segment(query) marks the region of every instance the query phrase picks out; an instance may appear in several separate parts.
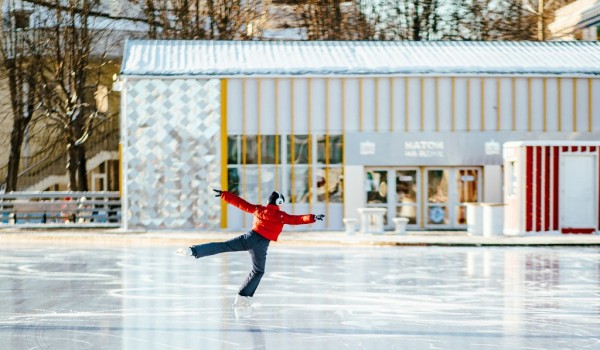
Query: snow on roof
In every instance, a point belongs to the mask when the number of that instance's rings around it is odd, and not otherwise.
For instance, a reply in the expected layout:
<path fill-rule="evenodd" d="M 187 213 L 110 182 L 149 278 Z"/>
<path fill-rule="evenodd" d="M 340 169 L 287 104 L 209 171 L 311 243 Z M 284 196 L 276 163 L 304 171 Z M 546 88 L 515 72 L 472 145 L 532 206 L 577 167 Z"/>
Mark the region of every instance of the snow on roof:
<path fill-rule="evenodd" d="M 394 42 L 374 41 L 195 41 L 173 40 L 133 40 L 126 43 L 121 73 L 126 76 L 148 75 L 155 76 L 313 76 L 346 75 L 443 74 L 558 75 L 600 75 L 600 42 L 555 41 L 551 42 L 458 42 L 443 41 L 423 42 L 398 41 Z"/>

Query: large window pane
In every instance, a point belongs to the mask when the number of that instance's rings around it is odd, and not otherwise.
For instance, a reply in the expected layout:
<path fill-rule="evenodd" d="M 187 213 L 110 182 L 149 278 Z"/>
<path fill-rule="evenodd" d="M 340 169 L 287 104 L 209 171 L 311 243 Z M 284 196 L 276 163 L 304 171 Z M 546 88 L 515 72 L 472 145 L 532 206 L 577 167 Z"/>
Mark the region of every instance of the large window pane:
<path fill-rule="evenodd" d="M 240 184 L 239 171 L 237 167 L 233 167 L 228 169 L 228 186 L 227 190 L 232 193 L 238 195 L 240 195 Z"/>
<path fill-rule="evenodd" d="M 428 203 L 446 203 L 448 200 L 448 186 L 449 170 L 428 170 Z"/>
<path fill-rule="evenodd" d="M 227 140 L 228 144 L 228 149 L 227 156 L 228 164 L 239 164 L 239 154 L 240 152 L 238 139 L 239 141 L 239 136 L 228 136 Z"/>
<path fill-rule="evenodd" d="M 317 181 L 316 185 L 317 189 L 317 200 L 320 202 L 326 202 L 327 200 L 331 203 L 341 203 L 343 199 L 342 195 L 343 191 L 343 182 L 342 169 L 341 167 L 325 168 L 317 168 Z M 327 192 L 328 194 L 328 200 L 327 197 Z"/>
<path fill-rule="evenodd" d="M 276 188 L 276 184 L 281 182 L 277 181 L 276 177 L 278 173 L 276 170 L 275 166 L 271 165 L 261 166 L 261 181 L 260 185 L 261 191 L 261 197 L 260 199 L 261 203 L 265 204 L 268 202 L 268 198 L 273 191 L 280 191 L 280 189 Z"/>
<path fill-rule="evenodd" d="M 277 164 L 280 162 L 277 156 L 281 157 L 277 154 L 278 150 L 279 152 L 277 142 L 279 141 L 279 137 L 275 135 L 261 135 L 261 164 Z"/>
<path fill-rule="evenodd" d="M 366 172 L 366 184 L 367 204 L 380 204 L 387 203 L 387 170 L 370 170 Z"/>
<path fill-rule="evenodd" d="M 327 138 L 325 135 L 317 136 L 317 162 L 323 164 L 329 163 L 330 164 L 341 164 L 343 160 L 342 143 L 342 135 L 329 135 Z M 328 159 L 326 159 L 326 153 L 328 150 Z"/>
<path fill-rule="evenodd" d="M 287 158 L 289 164 L 308 164 L 310 144 L 309 146 L 309 139 L 308 135 L 293 135 L 295 136 L 287 135 L 287 146 L 288 154 Z M 292 152 L 293 154 L 293 160 L 292 157 Z"/>
<path fill-rule="evenodd" d="M 254 135 L 244 136 L 245 142 L 245 164 L 258 164 L 258 136 Z M 244 148 L 242 148 L 243 153 Z"/>
<path fill-rule="evenodd" d="M 290 188 L 289 187 L 287 196 L 290 200 L 290 203 L 310 203 L 309 173 L 307 166 L 303 166 L 299 167 L 297 166 L 292 168 L 288 168 L 288 172 Z"/>
<path fill-rule="evenodd" d="M 459 199 L 459 202 L 463 203 L 470 202 L 478 202 L 478 169 L 462 169 L 457 171 L 457 183 Z"/>

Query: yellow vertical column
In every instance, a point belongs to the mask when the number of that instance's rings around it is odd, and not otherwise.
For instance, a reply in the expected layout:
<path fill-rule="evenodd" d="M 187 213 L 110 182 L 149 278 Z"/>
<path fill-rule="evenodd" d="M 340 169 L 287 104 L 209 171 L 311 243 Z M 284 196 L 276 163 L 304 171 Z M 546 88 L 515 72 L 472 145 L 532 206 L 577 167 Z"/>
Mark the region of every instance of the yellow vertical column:
<path fill-rule="evenodd" d="M 275 86 L 275 187 L 277 191 L 281 192 L 279 185 L 279 166 L 281 162 L 279 153 L 280 151 L 280 144 L 279 127 L 278 129 L 279 123 L 279 79 L 275 78 L 274 80 Z"/>
<path fill-rule="evenodd" d="M 290 113 L 291 121 L 290 136 L 290 145 L 287 151 L 290 155 L 290 181 L 289 185 L 290 191 L 290 201 L 292 205 L 292 213 L 296 212 L 295 211 L 295 174 L 294 170 L 295 152 L 294 117 L 294 110 L 295 106 L 294 99 L 295 95 L 294 90 L 294 78 L 290 78 L 290 90 L 291 94 L 290 101 L 291 110 Z"/>
<path fill-rule="evenodd" d="M 312 173 L 313 166 L 312 161 L 312 127 L 311 129 L 312 123 L 312 79 L 308 77 L 307 86 L 307 101 L 308 109 L 307 113 L 308 117 L 308 131 L 307 135 L 308 151 L 308 166 L 307 177 L 308 175 L 307 184 L 309 192 L 308 200 L 309 204 L 309 212 L 312 212 L 312 198 L 315 193 L 312 187 L 313 183 L 312 178 L 313 171 Z"/>
<path fill-rule="evenodd" d="M 262 183 L 261 168 L 261 161 L 262 156 L 261 151 L 262 153 L 261 146 L 261 80 L 259 77 L 257 80 L 257 98 L 256 102 L 257 106 L 257 191 L 258 201 L 262 201 L 262 194 L 261 187 Z"/>
<path fill-rule="evenodd" d="M 528 131 L 532 131 L 532 101 L 531 82 L 531 78 L 527 78 L 527 98 L 528 118 Z"/>
<path fill-rule="evenodd" d="M 546 132 L 547 130 L 547 79 L 543 78 L 543 126 L 543 131 Z"/>
<path fill-rule="evenodd" d="M 480 91 L 481 98 L 480 113 L 481 123 L 480 130 L 485 130 L 485 78 L 481 78 L 480 84 L 481 86 L 481 93 Z"/>
<path fill-rule="evenodd" d="M 242 181 L 243 185 L 242 190 L 242 197 L 247 198 L 246 194 L 247 180 L 246 175 L 247 171 L 246 167 L 247 159 L 246 157 L 247 153 L 247 137 L 246 132 L 247 126 L 246 97 L 246 79 L 242 79 L 242 174 L 243 172 Z M 246 226 L 246 216 L 244 213 L 243 218 L 243 225 Z"/>
<path fill-rule="evenodd" d="M 455 98 L 456 94 L 455 87 L 455 77 L 452 77 L 451 80 L 451 131 L 455 132 Z"/>
<path fill-rule="evenodd" d="M 326 78 L 325 83 L 325 170 L 324 176 L 325 178 L 325 214 L 326 226 L 329 226 L 329 163 L 329 95 L 330 97 L 329 88 L 329 78 Z"/>
<path fill-rule="evenodd" d="M 221 100 L 220 98 L 221 105 L 221 154 L 221 189 L 228 189 L 228 169 L 227 165 L 228 161 L 228 142 L 227 138 L 228 134 L 227 129 L 227 96 L 228 92 L 227 85 L 227 79 L 221 79 Z M 220 201 L 221 209 L 221 221 L 220 225 L 222 229 L 227 228 L 227 203 L 223 201 Z"/>
<path fill-rule="evenodd" d="M 389 114 L 390 122 L 389 131 L 393 133 L 394 127 L 394 86 L 393 79 L 395 78 L 389 78 L 389 106 L 390 116 Z"/>
<path fill-rule="evenodd" d="M 559 78 L 557 78 L 557 111 L 558 117 L 557 115 L 558 123 L 558 131 L 562 131 L 562 80 L 559 76 Z"/>
<path fill-rule="evenodd" d="M 470 78 L 467 78 L 466 83 L 466 90 L 467 88 L 466 97 L 466 112 L 467 110 L 466 117 L 466 131 L 470 131 L 471 129 L 470 123 L 471 121 L 471 105 L 470 107 L 471 101 L 470 102 L 471 95 L 471 89 Z"/>
<path fill-rule="evenodd" d="M 500 78 L 496 78 L 496 97 L 497 101 L 496 116 L 496 130 L 500 132 L 501 126 L 501 82 Z"/>
<path fill-rule="evenodd" d="M 573 131 L 577 131 L 577 117 L 578 119 L 577 112 L 578 112 L 577 105 L 577 79 L 573 77 Z"/>
<path fill-rule="evenodd" d="M 592 132 L 593 126 L 593 110 L 592 112 L 593 106 L 593 99 L 592 101 L 593 95 L 593 87 L 592 80 L 593 79 L 589 78 L 587 79 L 588 91 L 588 132 Z"/>
<path fill-rule="evenodd" d="M 512 77 L 514 78 L 511 78 L 511 83 L 512 87 L 511 92 L 512 114 L 512 131 L 516 131 L 516 78 Z"/>

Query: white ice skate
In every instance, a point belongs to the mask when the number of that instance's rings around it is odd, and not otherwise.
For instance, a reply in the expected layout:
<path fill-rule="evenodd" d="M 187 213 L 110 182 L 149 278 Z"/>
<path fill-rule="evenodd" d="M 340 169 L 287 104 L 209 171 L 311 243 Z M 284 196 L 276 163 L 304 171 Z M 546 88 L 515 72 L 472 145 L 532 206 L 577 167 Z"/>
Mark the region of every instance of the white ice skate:
<path fill-rule="evenodd" d="M 236 307 L 242 308 L 243 307 L 251 307 L 251 298 L 247 296 L 242 296 L 238 294 L 236 297 L 234 302 L 233 305 L 234 309 Z"/>
<path fill-rule="evenodd" d="M 177 254 L 181 256 L 192 256 L 193 254 L 191 248 L 187 247 L 189 248 L 180 248 L 176 251 L 176 255 Z"/>

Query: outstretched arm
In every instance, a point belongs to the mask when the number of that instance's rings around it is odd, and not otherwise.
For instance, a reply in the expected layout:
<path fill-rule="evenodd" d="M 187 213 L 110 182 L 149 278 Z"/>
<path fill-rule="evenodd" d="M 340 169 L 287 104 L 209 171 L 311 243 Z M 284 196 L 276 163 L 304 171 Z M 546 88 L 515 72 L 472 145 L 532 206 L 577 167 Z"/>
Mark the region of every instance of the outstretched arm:
<path fill-rule="evenodd" d="M 250 213 L 254 213 L 259 206 L 252 204 L 237 196 L 227 191 L 223 191 L 212 189 L 216 192 L 215 196 L 220 197 L 228 203 L 246 212 Z"/>
<path fill-rule="evenodd" d="M 316 215 L 312 214 L 302 215 L 292 215 L 285 213 L 284 214 L 284 224 L 294 225 L 309 224 L 313 223 L 318 220 L 321 221 L 323 220 L 324 216 L 323 214 Z"/>

